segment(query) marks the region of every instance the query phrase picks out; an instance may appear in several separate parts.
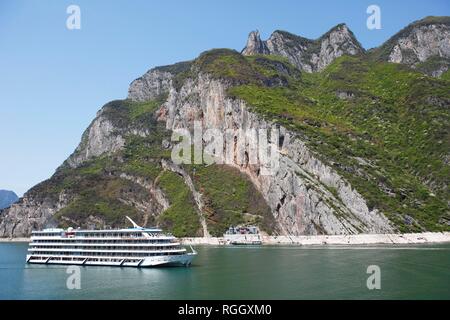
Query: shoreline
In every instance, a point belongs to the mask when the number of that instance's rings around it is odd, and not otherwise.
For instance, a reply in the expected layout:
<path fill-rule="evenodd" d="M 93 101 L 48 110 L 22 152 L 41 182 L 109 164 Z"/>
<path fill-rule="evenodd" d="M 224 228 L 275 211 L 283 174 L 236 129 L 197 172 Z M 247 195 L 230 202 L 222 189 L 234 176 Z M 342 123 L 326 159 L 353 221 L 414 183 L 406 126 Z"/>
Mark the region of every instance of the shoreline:
<path fill-rule="evenodd" d="M 363 245 L 386 244 L 414 244 L 443 243 L 450 242 L 450 232 L 428 232 L 424 233 L 394 234 L 369 234 L 347 235 L 324 235 L 302 236 L 272 236 L 260 235 L 262 245 L 296 245 L 300 246 L 305 245 Z M 190 237 L 188 238 L 180 238 L 182 245 L 226 245 L 227 241 L 222 237 Z M 19 238 L 0 238 L 0 243 L 18 243 L 29 242 L 30 238 L 21 237 Z M 245 234 L 241 237 L 245 238 Z"/>
<path fill-rule="evenodd" d="M 262 245 L 292 245 L 296 246 L 321 245 L 364 245 L 387 244 L 417 244 L 440 243 L 445 243 L 450 242 L 450 232 L 427 232 L 425 233 L 393 234 L 369 234 L 347 235 L 324 235 L 302 236 L 270 236 L 260 235 Z M 222 237 L 193 237 L 189 238 L 180 238 L 182 245 L 226 245 L 227 241 Z M 245 234 L 240 238 L 245 240 Z"/>
<path fill-rule="evenodd" d="M 0 238 L 0 243 L 12 243 L 16 242 L 20 243 L 25 242 L 29 242 L 30 240 L 30 238 L 20 237 L 16 238 Z"/>

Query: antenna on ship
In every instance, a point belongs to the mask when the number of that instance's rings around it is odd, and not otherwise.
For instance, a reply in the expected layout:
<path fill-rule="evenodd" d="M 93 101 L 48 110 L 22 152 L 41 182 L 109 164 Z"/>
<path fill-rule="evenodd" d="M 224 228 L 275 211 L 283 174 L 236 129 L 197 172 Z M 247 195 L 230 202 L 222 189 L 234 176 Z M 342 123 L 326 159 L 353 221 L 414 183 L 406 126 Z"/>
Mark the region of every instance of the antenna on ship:
<path fill-rule="evenodd" d="M 132 224 L 134 228 L 138 228 L 142 229 L 142 227 L 141 227 L 134 222 L 130 217 L 126 216 L 126 217 Z"/>

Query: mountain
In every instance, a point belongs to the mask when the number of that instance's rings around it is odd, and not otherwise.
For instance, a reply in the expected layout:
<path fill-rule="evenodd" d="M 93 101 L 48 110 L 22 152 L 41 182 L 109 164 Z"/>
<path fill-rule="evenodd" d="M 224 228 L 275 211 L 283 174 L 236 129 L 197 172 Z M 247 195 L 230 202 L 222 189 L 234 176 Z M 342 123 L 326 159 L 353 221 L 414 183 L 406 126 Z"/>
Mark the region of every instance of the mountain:
<path fill-rule="evenodd" d="M 431 16 L 412 23 L 392 37 L 380 47 L 373 50 L 371 54 L 377 59 L 395 63 L 402 63 L 435 77 L 440 76 L 449 69 L 450 63 L 450 17 L 437 17 Z"/>
<path fill-rule="evenodd" d="M 378 48 L 365 52 L 345 25 L 339 25 L 317 40 L 309 40 L 277 30 L 267 41 L 261 41 L 257 33 L 252 33 L 242 53 L 227 49 L 215 49 L 203 53 L 194 60 L 151 69 L 130 84 L 127 99 L 112 101 L 103 106 L 83 135 L 79 145 L 71 156 L 58 168 L 53 176 L 29 190 L 17 204 L 3 211 L 0 216 L 0 237 L 27 236 L 32 230 L 48 226 L 113 227 L 124 226 L 126 214 L 142 225 L 158 225 L 178 236 L 219 236 L 231 225 L 246 223 L 258 224 L 265 233 L 276 235 L 344 234 L 438 231 L 450 231 L 450 194 L 448 186 L 450 179 L 450 80 L 446 71 L 438 78 L 426 76 L 419 67 L 400 61 L 389 62 L 389 56 L 383 53 L 395 36 Z M 174 163 L 170 154 L 177 143 L 170 140 L 172 133 L 181 130 L 192 131 L 196 122 L 204 129 L 216 129 L 216 137 L 225 132 L 232 142 L 216 148 L 217 159 L 228 164 L 196 165 Z M 251 163 L 248 151 L 253 145 L 252 140 L 238 145 L 242 129 L 279 129 L 280 135 L 269 140 L 271 146 L 278 148 L 279 164 L 271 175 L 263 174 L 265 165 Z M 417 22 L 395 39 L 407 37 L 423 24 Z M 423 62 L 448 55 L 443 45 L 438 54 L 430 55 Z M 424 24 L 440 28 L 443 18 L 435 18 L 435 25 L 426 17 Z M 428 36 L 425 40 L 432 47 L 436 40 Z"/>
<path fill-rule="evenodd" d="M 19 199 L 17 195 L 12 191 L 4 190 L 0 190 L 0 210 L 8 207 Z"/>
<path fill-rule="evenodd" d="M 267 41 L 261 41 L 260 36 L 258 31 L 251 32 L 248 39 L 246 47 L 242 50 L 242 54 L 247 56 L 261 54 L 277 55 L 285 57 L 295 66 L 303 71 L 310 72 L 321 71 L 335 59 L 345 54 L 352 55 L 362 54 L 364 50 L 353 34 L 345 24 L 339 24 L 318 39 L 314 40 L 309 39 L 298 36 L 285 31 L 278 30 L 272 33 Z"/>
<path fill-rule="evenodd" d="M 314 40 L 309 39 L 283 31 L 278 30 L 272 33 L 268 40 L 262 41 L 258 31 L 254 31 L 249 34 L 246 46 L 241 53 L 245 55 L 277 55 L 285 57 L 294 65 L 302 71 L 311 72 L 321 71 L 337 58 L 343 55 L 358 55 L 366 53 L 364 49 L 357 40 L 351 30 L 344 24 L 339 24 L 318 39 Z M 430 16 L 412 23 L 393 36 L 380 47 L 369 50 L 368 54 L 375 60 L 404 64 L 435 77 L 440 76 L 450 68 L 450 17 L 440 17 Z"/>

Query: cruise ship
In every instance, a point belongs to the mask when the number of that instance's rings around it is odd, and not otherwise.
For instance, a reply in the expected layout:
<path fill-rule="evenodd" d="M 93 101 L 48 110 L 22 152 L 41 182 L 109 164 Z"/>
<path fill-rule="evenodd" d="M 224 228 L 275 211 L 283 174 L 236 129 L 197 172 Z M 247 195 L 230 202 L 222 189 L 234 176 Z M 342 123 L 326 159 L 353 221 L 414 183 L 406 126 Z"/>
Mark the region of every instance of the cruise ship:
<path fill-rule="evenodd" d="M 125 229 L 106 230 L 52 229 L 47 229 L 40 231 L 33 231 L 26 259 L 26 263 L 47 264 L 88 265 L 103 266 L 134 267 L 179 266 L 190 266 L 193 259 L 198 253 L 191 247 L 189 253 L 173 235 L 164 233 L 160 228 L 144 228 L 139 226 L 131 218 L 125 217 L 132 223 L 134 227 Z"/>

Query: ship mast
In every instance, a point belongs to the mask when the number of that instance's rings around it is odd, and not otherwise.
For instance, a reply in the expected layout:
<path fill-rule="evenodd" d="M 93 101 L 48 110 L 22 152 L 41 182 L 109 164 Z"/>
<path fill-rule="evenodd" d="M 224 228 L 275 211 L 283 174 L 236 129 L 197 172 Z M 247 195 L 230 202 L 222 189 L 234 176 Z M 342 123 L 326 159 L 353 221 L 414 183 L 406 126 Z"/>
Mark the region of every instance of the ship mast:
<path fill-rule="evenodd" d="M 137 228 L 142 229 L 142 227 L 141 227 L 134 222 L 130 217 L 126 216 L 126 217 L 132 224 L 134 228 Z"/>

